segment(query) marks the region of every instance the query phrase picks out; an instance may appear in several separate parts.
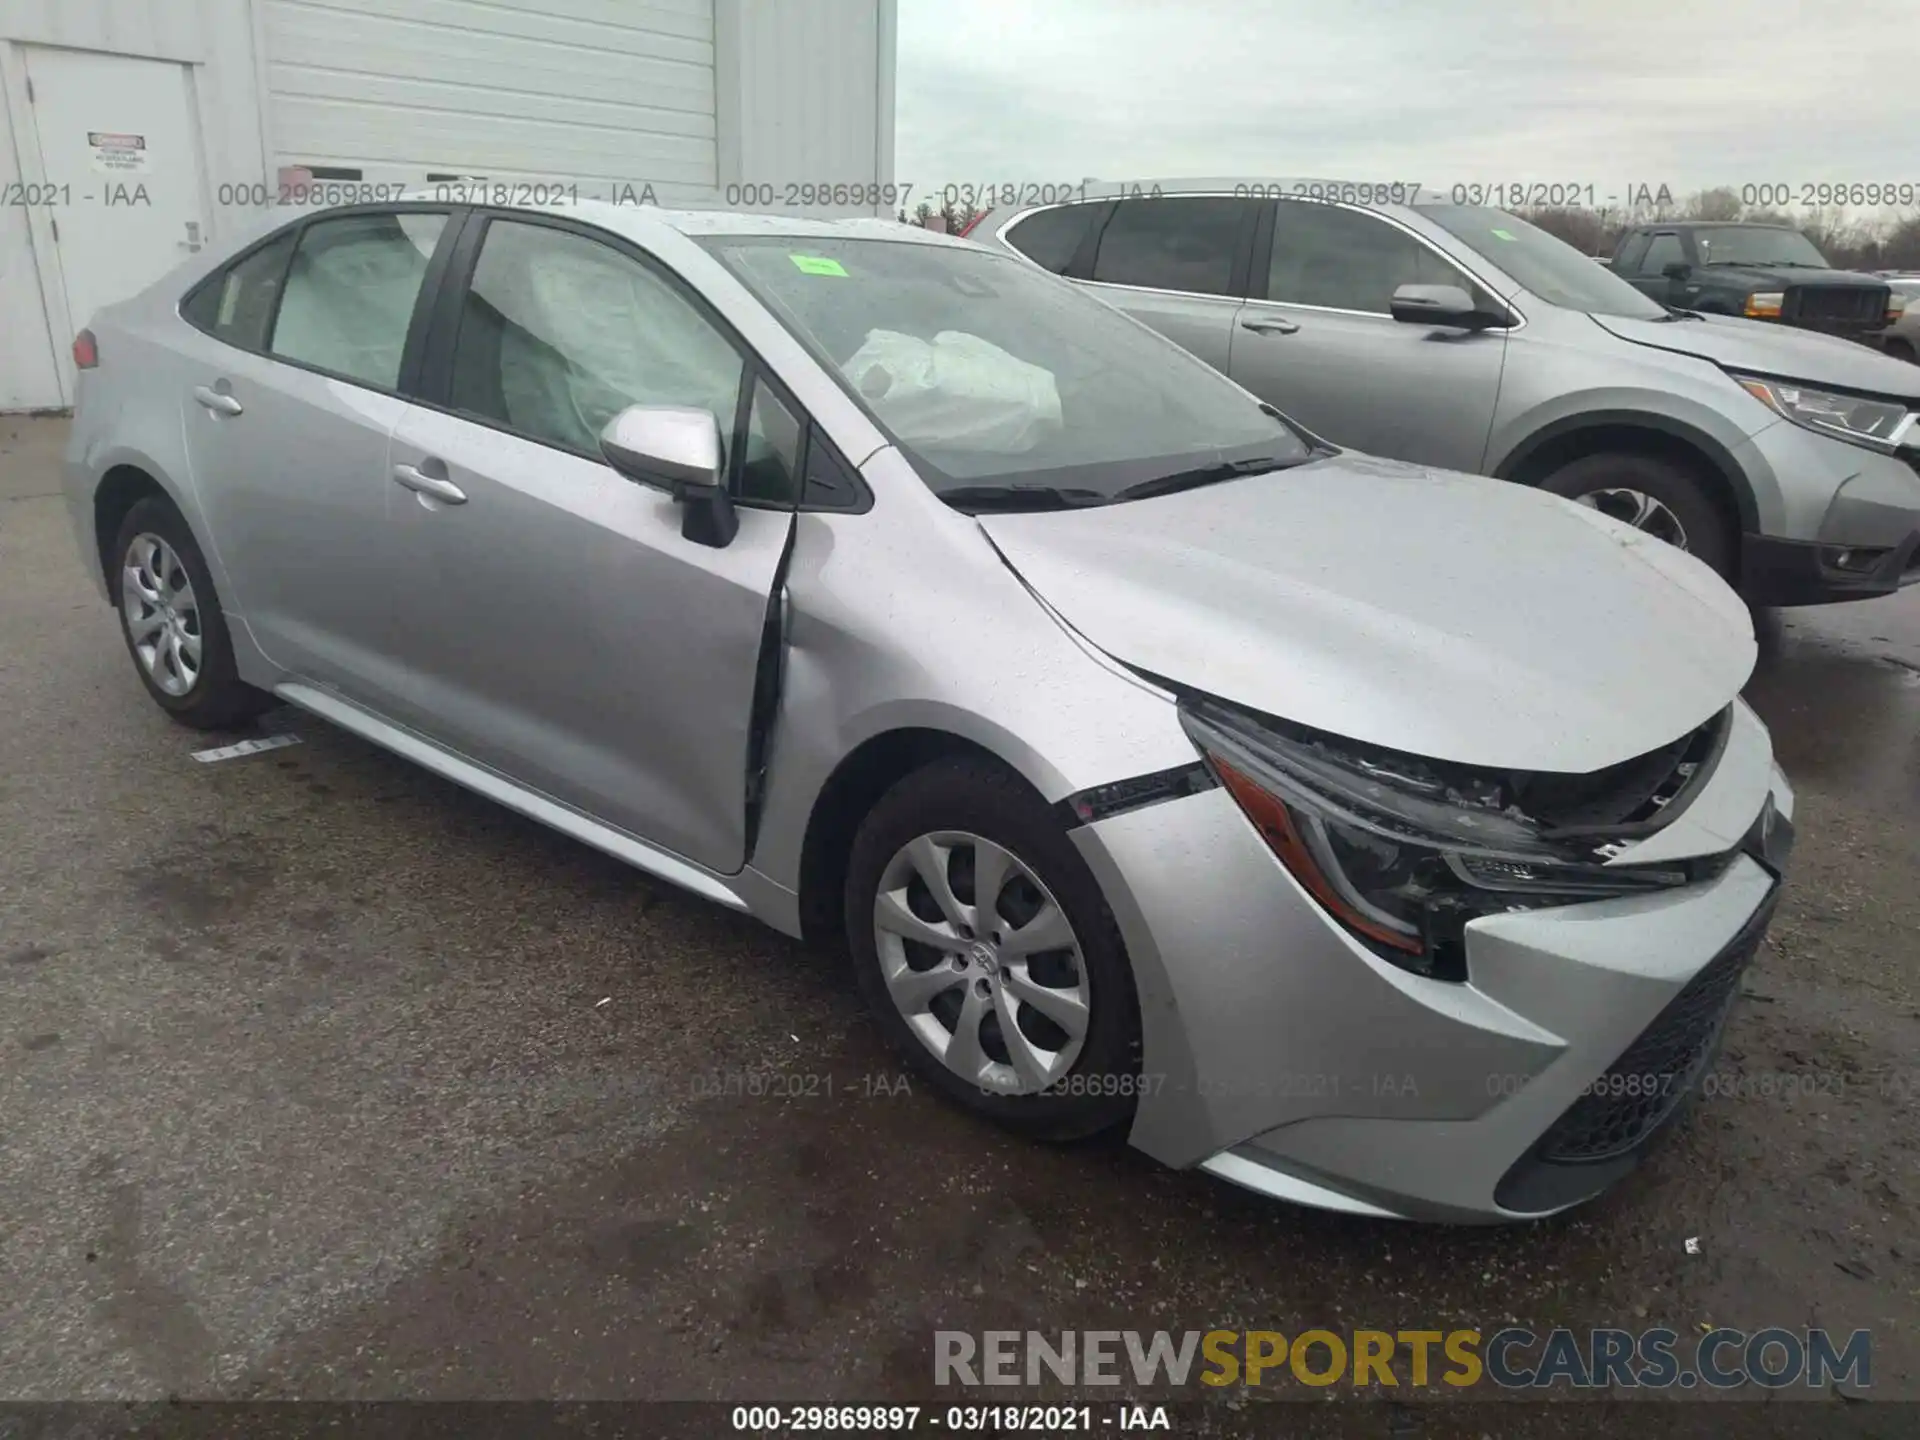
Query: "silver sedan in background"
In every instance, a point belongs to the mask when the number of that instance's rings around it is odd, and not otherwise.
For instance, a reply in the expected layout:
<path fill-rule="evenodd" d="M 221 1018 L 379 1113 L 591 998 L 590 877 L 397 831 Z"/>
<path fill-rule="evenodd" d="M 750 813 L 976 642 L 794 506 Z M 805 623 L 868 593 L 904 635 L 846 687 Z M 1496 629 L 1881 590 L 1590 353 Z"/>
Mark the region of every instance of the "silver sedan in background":
<path fill-rule="evenodd" d="M 1123 1126 L 1146 1153 L 1283 1198 L 1372 1215 L 1492 1221 L 1551 1213 L 1605 1190 L 1676 1117 L 1707 1063 L 1776 899 L 1793 803 L 1762 724 L 1737 696 L 1756 655 L 1747 611 L 1705 564 L 1622 523 L 1540 491 L 1336 451 L 1150 329 L 1016 257 L 881 221 L 828 223 L 598 206 L 489 209 L 415 202 L 304 215 L 99 314 L 74 345 L 82 381 L 65 474 L 74 527 L 151 699 L 185 725 L 223 727 L 287 701 L 708 900 L 848 951 L 879 1025 L 907 1062 L 955 1103 L 1039 1137 L 1071 1138 Z"/>

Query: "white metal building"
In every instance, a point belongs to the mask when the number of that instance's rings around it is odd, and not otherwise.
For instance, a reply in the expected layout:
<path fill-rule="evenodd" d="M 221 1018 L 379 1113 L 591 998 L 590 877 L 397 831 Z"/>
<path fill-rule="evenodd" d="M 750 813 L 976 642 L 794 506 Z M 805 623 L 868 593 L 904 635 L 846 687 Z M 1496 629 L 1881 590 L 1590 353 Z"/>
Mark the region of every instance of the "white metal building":
<path fill-rule="evenodd" d="M 643 203 L 893 213 L 875 192 L 893 181 L 895 0 L 0 0 L 0 411 L 63 407 L 71 402 L 70 339 L 95 309 L 142 288 L 198 249 L 251 226 L 273 205 L 383 198 L 403 186 L 472 182 L 565 186 L 578 195 Z"/>

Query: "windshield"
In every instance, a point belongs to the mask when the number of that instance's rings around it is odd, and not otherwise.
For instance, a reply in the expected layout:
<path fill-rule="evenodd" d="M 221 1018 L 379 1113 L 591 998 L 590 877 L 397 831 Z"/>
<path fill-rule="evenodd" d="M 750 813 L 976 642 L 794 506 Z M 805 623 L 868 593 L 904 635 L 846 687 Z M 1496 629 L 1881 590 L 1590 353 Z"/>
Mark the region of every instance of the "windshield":
<path fill-rule="evenodd" d="M 940 493 L 974 498 L 1003 487 L 1050 492 L 1057 503 L 1096 503 L 1148 482 L 1244 462 L 1254 469 L 1295 463 L 1310 456 L 1309 446 L 1273 412 L 1203 363 L 1100 301 L 1014 257 L 950 245 L 840 237 L 716 235 L 701 240 L 822 362 Z"/>
<path fill-rule="evenodd" d="M 1551 304 L 1586 313 L 1638 319 L 1661 319 L 1668 311 L 1584 253 L 1510 213 L 1488 207 L 1451 205 L 1420 205 L 1417 212 L 1461 240 L 1539 298 Z"/>
<path fill-rule="evenodd" d="M 1714 264 L 1830 268 L 1818 249 L 1800 233 L 1784 229 L 1727 227 L 1698 229 L 1694 233 L 1701 265 Z"/>

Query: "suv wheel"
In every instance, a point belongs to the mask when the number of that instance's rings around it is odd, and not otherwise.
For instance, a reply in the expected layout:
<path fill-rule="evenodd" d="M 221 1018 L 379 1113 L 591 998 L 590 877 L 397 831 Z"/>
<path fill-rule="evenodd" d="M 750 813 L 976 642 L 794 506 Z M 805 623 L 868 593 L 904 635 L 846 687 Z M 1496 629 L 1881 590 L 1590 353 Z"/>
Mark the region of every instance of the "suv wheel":
<path fill-rule="evenodd" d="M 228 630 L 201 551 L 175 506 L 156 496 L 134 504 L 121 525 L 113 549 L 123 636 L 144 685 L 155 702 L 178 722 L 196 729 L 222 729 L 250 718 L 275 704 L 273 698 L 238 679 Z"/>
<path fill-rule="evenodd" d="M 1605 452 L 1581 457 L 1555 471 L 1540 484 L 1543 489 L 1588 506 L 1691 553 L 1726 579 L 1732 580 L 1734 552 L 1732 529 L 1712 492 L 1689 470 L 1659 457 L 1630 453 Z"/>
<path fill-rule="evenodd" d="M 1139 1024 L 1130 968 L 1120 937 L 1093 876 L 1046 804 L 1015 777 L 987 761 L 966 759 L 935 762 L 899 781 L 868 814 L 853 843 L 845 899 L 847 931 L 860 987 L 881 1029 L 906 1063 L 938 1091 L 976 1113 L 1041 1139 L 1070 1140 L 1101 1132 L 1131 1118 L 1139 1088 Z"/>

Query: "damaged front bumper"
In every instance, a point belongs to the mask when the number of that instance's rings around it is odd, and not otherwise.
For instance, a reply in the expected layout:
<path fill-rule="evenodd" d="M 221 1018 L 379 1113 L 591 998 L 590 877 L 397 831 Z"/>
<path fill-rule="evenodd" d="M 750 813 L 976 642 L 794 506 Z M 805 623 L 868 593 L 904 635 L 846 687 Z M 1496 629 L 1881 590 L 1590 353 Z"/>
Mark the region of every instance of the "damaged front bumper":
<path fill-rule="evenodd" d="M 1598 1163 L 1548 1186 L 1511 1180 L 1555 1128 L 1634 1046 L 1716 961 L 1737 973 L 1757 939 L 1778 880 L 1774 862 L 1739 848 L 1770 804 L 1789 834 L 1793 792 L 1774 764 L 1765 727 L 1739 702 L 1716 766 L 1678 816 L 1613 857 L 1621 865 L 1736 853 L 1707 879 L 1663 892 L 1480 917 L 1467 928 L 1467 980 L 1435 980 L 1389 963 L 1330 919 L 1219 788 L 1119 814 L 1072 832 L 1111 900 L 1133 961 L 1144 1032 L 1143 1077 L 1132 1142 L 1169 1165 L 1197 1166 L 1275 1197 L 1372 1215 L 1495 1222 L 1549 1213 L 1604 1190 L 1676 1112 L 1698 1076 L 1669 1071 L 1676 1101 Z M 1719 1009 L 1692 1038 L 1710 1049 L 1725 1013 Z"/>

